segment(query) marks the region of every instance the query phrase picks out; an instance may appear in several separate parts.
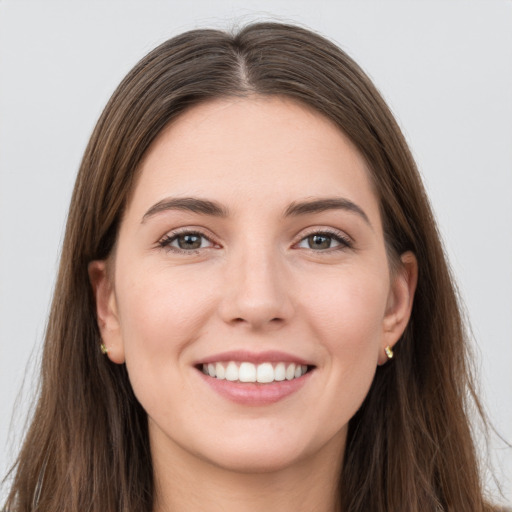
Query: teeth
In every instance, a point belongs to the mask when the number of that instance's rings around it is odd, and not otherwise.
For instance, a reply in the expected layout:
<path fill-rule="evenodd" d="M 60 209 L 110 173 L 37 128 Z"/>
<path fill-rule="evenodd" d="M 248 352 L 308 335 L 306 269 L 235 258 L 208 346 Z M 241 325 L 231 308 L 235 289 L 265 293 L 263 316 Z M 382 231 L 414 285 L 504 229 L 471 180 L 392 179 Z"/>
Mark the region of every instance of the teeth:
<path fill-rule="evenodd" d="M 229 363 L 226 369 L 225 376 L 226 380 L 231 381 L 235 381 L 239 380 L 239 375 L 238 366 L 233 362 L 229 362 Z"/>
<path fill-rule="evenodd" d="M 275 381 L 275 374 L 274 369 L 270 363 L 264 363 L 257 366 L 257 382 L 262 383 L 269 383 Z"/>
<path fill-rule="evenodd" d="M 220 363 L 216 363 L 215 368 L 216 374 L 216 378 L 221 379 L 225 379 L 225 370 L 224 366 Z"/>
<path fill-rule="evenodd" d="M 240 364 L 239 371 L 239 382 L 256 382 L 256 367 L 253 363 L 244 362 Z"/>
<path fill-rule="evenodd" d="M 229 381 L 268 383 L 276 381 L 292 380 L 300 377 L 307 372 L 307 366 L 293 363 L 288 363 L 280 362 L 274 365 L 268 362 L 262 363 L 258 365 L 248 362 L 243 362 L 239 363 L 232 361 L 225 363 L 210 363 L 202 365 L 202 372 L 211 377 L 219 379 L 225 379 Z"/>
<path fill-rule="evenodd" d="M 281 381 L 285 380 L 286 376 L 286 368 L 284 363 L 278 363 L 275 368 L 274 371 L 274 379 L 277 381 Z"/>

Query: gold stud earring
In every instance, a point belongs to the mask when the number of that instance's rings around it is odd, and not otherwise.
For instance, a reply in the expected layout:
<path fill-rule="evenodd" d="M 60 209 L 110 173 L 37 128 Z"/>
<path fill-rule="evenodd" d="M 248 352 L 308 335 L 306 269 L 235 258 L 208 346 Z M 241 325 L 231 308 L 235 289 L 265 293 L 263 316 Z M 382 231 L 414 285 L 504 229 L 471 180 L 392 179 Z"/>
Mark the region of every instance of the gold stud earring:
<path fill-rule="evenodd" d="M 103 343 L 101 343 L 100 348 L 102 354 L 104 355 L 108 354 L 108 350 L 107 346 Z"/>
<path fill-rule="evenodd" d="M 388 359 L 392 359 L 394 356 L 394 354 L 392 349 L 389 345 L 385 347 L 385 352 Z"/>

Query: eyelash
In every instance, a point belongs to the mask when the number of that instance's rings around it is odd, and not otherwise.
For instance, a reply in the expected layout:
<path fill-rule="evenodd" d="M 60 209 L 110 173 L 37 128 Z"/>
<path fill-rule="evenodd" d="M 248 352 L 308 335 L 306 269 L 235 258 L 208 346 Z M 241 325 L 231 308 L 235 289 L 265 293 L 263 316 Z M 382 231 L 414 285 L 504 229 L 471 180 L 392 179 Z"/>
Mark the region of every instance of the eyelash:
<path fill-rule="evenodd" d="M 340 245 L 335 247 L 330 247 L 324 250 L 317 250 L 310 248 L 308 249 L 316 253 L 326 254 L 353 248 L 353 242 L 348 236 L 343 233 L 336 230 L 328 229 L 323 229 L 321 230 L 314 230 L 302 236 L 301 239 L 293 246 L 296 246 L 305 240 L 312 236 L 324 236 L 330 238 Z"/>
<path fill-rule="evenodd" d="M 201 249 L 205 249 L 205 247 L 201 247 L 197 249 L 182 249 L 178 247 L 170 246 L 175 241 L 181 236 L 189 235 L 194 236 L 200 237 L 206 240 L 212 244 L 216 243 L 209 237 L 199 231 L 191 230 L 184 229 L 183 231 L 176 231 L 166 235 L 158 241 L 158 246 L 163 249 L 167 251 L 172 252 L 179 254 L 184 254 L 188 255 L 193 254 L 198 254 Z"/>
<path fill-rule="evenodd" d="M 338 246 L 325 249 L 317 250 L 309 248 L 312 252 L 323 254 L 335 252 L 353 248 L 353 242 L 349 237 L 337 231 L 328 229 L 314 230 L 302 236 L 300 240 L 292 245 L 295 247 L 312 236 L 324 236 L 333 240 L 339 244 Z M 206 249 L 212 247 L 202 247 L 195 249 L 182 249 L 178 247 L 170 246 L 181 236 L 188 235 L 200 237 L 214 245 L 215 243 L 212 239 L 199 231 L 185 229 L 182 231 L 176 231 L 166 235 L 158 241 L 157 245 L 161 248 L 167 251 L 176 253 L 189 255 L 194 254 L 199 254 L 201 249 Z"/>

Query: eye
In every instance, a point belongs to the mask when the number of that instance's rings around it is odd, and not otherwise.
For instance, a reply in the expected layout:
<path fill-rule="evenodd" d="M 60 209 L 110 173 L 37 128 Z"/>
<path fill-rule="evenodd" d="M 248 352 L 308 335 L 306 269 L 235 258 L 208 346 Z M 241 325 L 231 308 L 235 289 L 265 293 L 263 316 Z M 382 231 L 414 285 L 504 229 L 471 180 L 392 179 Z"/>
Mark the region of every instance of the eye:
<path fill-rule="evenodd" d="M 340 234 L 329 232 L 314 232 L 300 240 L 296 247 L 319 251 L 323 251 L 331 249 L 343 249 L 348 247 L 352 247 L 351 241 Z"/>
<path fill-rule="evenodd" d="M 202 233 L 189 231 L 178 233 L 165 235 L 158 243 L 160 247 L 165 248 L 171 251 L 180 252 L 193 252 L 202 249 L 212 247 L 214 246 L 213 242 Z"/>

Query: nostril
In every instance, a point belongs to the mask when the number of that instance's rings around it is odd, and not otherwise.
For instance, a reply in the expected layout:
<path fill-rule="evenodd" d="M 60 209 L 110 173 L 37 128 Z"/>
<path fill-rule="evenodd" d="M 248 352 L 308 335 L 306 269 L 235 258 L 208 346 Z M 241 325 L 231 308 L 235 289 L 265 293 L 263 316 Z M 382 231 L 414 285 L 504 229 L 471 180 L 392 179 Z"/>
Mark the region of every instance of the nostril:
<path fill-rule="evenodd" d="M 237 317 L 232 320 L 233 323 L 247 323 L 250 321 L 241 317 Z M 284 319 L 279 317 L 275 317 L 271 319 L 270 319 L 269 323 L 283 323 L 284 321 Z"/>

